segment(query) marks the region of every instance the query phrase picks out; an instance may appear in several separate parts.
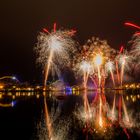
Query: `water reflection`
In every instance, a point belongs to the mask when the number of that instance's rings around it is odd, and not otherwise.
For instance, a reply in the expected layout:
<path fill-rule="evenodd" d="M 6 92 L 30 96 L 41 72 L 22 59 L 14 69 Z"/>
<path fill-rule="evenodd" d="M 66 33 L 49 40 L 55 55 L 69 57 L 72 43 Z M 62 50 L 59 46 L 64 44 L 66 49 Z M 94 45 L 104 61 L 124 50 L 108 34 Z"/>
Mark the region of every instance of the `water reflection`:
<path fill-rule="evenodd" d="M 127 139 L 135 139 L 139 137 L 140 121 L 140 115 L 139 106 L 140 94 L 131 94 L 120 91 L 114 91 L 116 92 L 108 91 L 101 90 L 99 91 L 89 92 L 85 91 L 55 92 L 43 93 L 37 92 L 19 92 L 11 93 L 13 92 L 5 93 L 0 92 L 0 112 L 2 108 L 9 107 L 18 107 L 21 103 L 25 105 L 28 101 L 28 105 L 37 103 L 39 108 L 30 107 L 35 110 L 40 112 L 37 118 L 34 122 L 35 126 L 30 129 L 34 130 L 33 134 L 35 139 L 44 140 L 65 140 L 70 139 L 77 140 L 81 139 L 85 140 L 100 139 L 116 139 L 120 138 Z M 26 115 L 26 109 L 29 107 L 24 105 L 25 111 L 24 109 Z M 18 115 L 18 110 L 17 112 L 13 112 Z M 15 127 L 13 131 L 17 131 Z M 37 116 L 33 116 L 34 118 Z"/>

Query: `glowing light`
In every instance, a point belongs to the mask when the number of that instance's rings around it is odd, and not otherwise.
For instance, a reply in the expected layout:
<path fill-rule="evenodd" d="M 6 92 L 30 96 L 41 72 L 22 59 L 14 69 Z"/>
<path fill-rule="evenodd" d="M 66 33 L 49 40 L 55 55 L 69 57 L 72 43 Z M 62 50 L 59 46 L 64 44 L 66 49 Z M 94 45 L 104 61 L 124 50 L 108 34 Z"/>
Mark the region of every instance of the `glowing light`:
<path fill-rule="evenodd" d="M 99 54 L 98 53 L 95 57 L 94 62 L 96 66 L 100 66 L 103 62 L 103 57 Z"/>
<path fill-rule="evenodd" d="M 7 103 L 7 104 L 0 103 L 0 106 L 3 107 L 12 107 L 16 104 L 15 103 L 13 100 L 11 103 Z"/>
<path fill-rule="evenodd" d="M 40 95 L 38 94 L 36 96 L 39 100 Z"/>
<path fill-rule="evenodd" d="M 16 80 L 16 77 L 14 76 L 11 78 L 14 80 Z"/>
<path fill-rule="evenodd" d="M 0 89 L 3 89 L 5 87 L 2 85 L 0 85 Z"/>
<path fill-rule="evenodd" d="M 123 52 L 124 48 L 125 47 L 121 46 L 119 54 L 120 53 L 121 54 Z"/>
<path fill-rule="evenodd" d="M 126 96 L 126 100 L 128 101 L 129 100 L 129 96 Z"/>
<path fill-rule="evenodd" d="M 100 96 L 100 98 L 99 111 L 99 126 L 102 127 L 103 127 L 103 123 L 102 114 L 102 101 Z"/>
<path fill-rule="evenodd" d="M 0 99 L 1 99 L 3 95 L 1 93 L 0 95 Z"/>
<path fill-rule="evenodd" d="M 15 95 L 14 96 L 13 94 L 12 99 L 15 99 Z"/>
<path fill-rule="evenodd" d="M 30 92 L 26 95 L 31 96 L 31 93 Z"/>
<path fill-rule="evenodd" d="M 99 82 L 98 83 L 99 88 L 101 84 L 101 77 L 100 66 L 103 62 L 103 57 L 99 54 L 97 54 L 94 59 L 94 63 L 97 67 L 98 71 L 98 80 Z"/>
<path fill-rule="evenodd" d="M 43 92 L 43 96 L 47 95 L 46 94 L 46 92 Z"/>
<path fill-rule="evenodd" d="M 10 92 L 9 91 L 8 96 L 12 96 L 12 93 Z"/>
<path fill-rule="evenodd" d="M 12 107 L 14 107 L 16 103 L 15 101 L 12 101 L 11 104 Z"/>
<path fill-rule="evenodd" d="M 135 97 L 133 97 L 132 100 L 134 103 L 136 101 Z"/>

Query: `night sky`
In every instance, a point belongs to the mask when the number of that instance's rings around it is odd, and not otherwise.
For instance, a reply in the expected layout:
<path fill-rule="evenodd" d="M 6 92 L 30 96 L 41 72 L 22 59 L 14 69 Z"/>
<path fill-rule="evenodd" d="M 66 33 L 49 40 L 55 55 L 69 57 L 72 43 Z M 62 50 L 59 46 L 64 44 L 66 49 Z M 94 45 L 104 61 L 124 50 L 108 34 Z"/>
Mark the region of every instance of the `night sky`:
<path fill-rule="evenodd" d="M 93 36 L 97 36 L 102 39 L 106 39 L 111 46 L 118 49 L 120 45 L 125 44 L 127 47 L 127 42 L 130 40 L 132 35 L 136 30 L 131 28 L 126 27 L 123 25 L 124 21 L 130 21 L 139 25 L 140 25 L 140 0 L 49 0 L 4 0 L 0 2 L 0 61 L 0 76 L 7 75 L 15 75 L 22 81 L 41 81 L 41 72 L 39 68 L 35 64 L 35 54 L 33 51 L 33 47 L 36 45 L 38 33 L 43 29 L 41 28 L 47 27 L 51 30 L 54 22 L 58 23 L 57 24 L 58 28 L 72 28 L 77 30 L 76 38 L 80 43 L 82 45 L 89 38 Z"/>

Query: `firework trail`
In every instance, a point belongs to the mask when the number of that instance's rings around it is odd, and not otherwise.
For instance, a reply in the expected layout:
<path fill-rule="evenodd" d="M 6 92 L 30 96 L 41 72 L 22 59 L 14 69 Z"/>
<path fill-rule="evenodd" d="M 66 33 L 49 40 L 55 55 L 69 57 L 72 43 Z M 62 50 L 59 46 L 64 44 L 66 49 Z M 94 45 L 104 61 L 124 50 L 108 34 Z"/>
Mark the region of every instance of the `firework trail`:
<path fill-rule="evenodd" d="M 53 55 L 53 49 L 52 51 L 51 49 L 50 54 L 48 58 L 48 65 L 46 67 L 45 77 L 44 82 L 44 86 L 45 86 L 48 79 L 48 76 L 51 63 Z"/>
<path fill-rule="evenodd" d="M 87 126 L 89 126 L 90 113 L 91 113 L 89 102 L 87 96 L 87 91 L 85 89 L 83 100 L 84 100 L 84 104 L 85 116 L 87 122 Z"/>
<path fill-rule="evenodd" d="M 124 73 L 124 67 L 126 60 L 125 59 L 127 58 L 123 57 L 122 60 L 121 75 L 121 88 L 122 86 Z"/>
<path fill-rule="evenodd" d="M 131 126 L 130 120 L 127 110 L 123 96 L 122 94 L 119 98 L 119 123 L 122 123 L 122 108 L 124 112 L 124 121 L 123 119 L 124 123 L 123 125 L 126 126 L 129 126 L 127 125 Z"/>
<path fill-rule="evenodd" d="M 91 64 L 90 63 L 86 61 L 82 61 L 80 65 L 80 70 L 83 74 L 84 87 L 86 90 L 87 85 L 87 81 L 88 81 L 89 74 L 92 70 Z"/>
<path fill-rule="evenodd" d="M 118 64 L 118 60 L 116 60 L 115 63 L 116 67 L 117 77 L 118 83 L 120 83 L 120 77 Z"/>
<path fill-rule="evenodd" d="M 119 112 L 118 117 L 119 124 L 122 120 L 122 95 L 120 95 L 118 104 L 119 104 L 118 114 Z"/>
<path fill-rule="evenodd" d="M 122 45 L 120 48 L 120 50 L 117 57 L 116 56 L 115 62 L 117 75 L 118 84 L 120 84 L 120 80 L 121 82 L 120 77 L 119 66 L 118 57 L 119 59 L 122 52 L 123 54 L 124 48 Z"/>
<path fill-rule="evenodd" d="M 112 106 L 111 117 L 112 121 L 116 120 L 115 119 L 115 107 L 116 99 L 116 95 L 114 94 L 113 107 Z"/>
<path fill-rule="evenodd" d="M 45 113 L 45 117 L 46 125 L 48 130 L 48 134 L 49 140 L 52 140 L 53 134 L 52 125 L 48 111 L 47 103 L 46 102 L 46 98 L 44 96 L 44 101 Z"/>
<path fill-rule="evenodd" d="M 98 53 L 95 57 L 94 63 L 97 68 L 98 72 L 98 79 L 99 83 L 98 81 L 98 86 L 100 89 L 101 83 L 101 76 L 100 67 L 103 62 L 103 57 L 99 54 Z"/>
<path fill-rule="evenodd" d="M 45 98 L 47 98 L 48 97 L 44 97 L 44 112 L 41 113 L 41 119 L 37 125 L 37 136 L 34 137 L 38 137 L 35 139 L 42 140 L 65 140 L 69 139 L 70 136 L 72 140 L 73 139 L 73 135 L 69 134 L 71 125 L 72 123 L 72 118 L 70 116 L 66 119 L 65 117 L 61 116 L 61 111 L 62 111 L 60 107 L 59 106 L 59 101 L 58 101 L 54 99 L 52 101 L 52 105 L 50 106 L 48 106 Z M 49 111 L 49 115 L 48 113 Z M 44 114 L 45 112 L 45 116 Z M 54 126 L 56 127 L 53 127 Z"/>
<path fill-rule="evenodd" d="M 124 25 L 132 27 L 140 30 L 140 26 L 137 25 L 129 22 L 125 22 Z"/>
<path fill-rule="evenodd" d="M 129 123 L 130 123 L 130 121 L 127 110 L 123 96 L 122 97 L 122 102 L 124 113 L 126 122 Z"/>
<path fill-rule="evenodd" d="M 101 83 L 101 76 L 100 71 L 100 67 L 98 65 L 97 69 L 98 67 L 98 79 L 99 83 L 98 81 L 98 86 L 100 89 Z"/>
<path fill-rule="evenodd" d="M 94 84 L 97 89 L 97 86 L 98 88 L 97 83 L 93 77 L 91 75 L 90 77 Z"/>
<path fill-rule="evenodd" d="M 100 95 L 99 101 L 100 99 L 99 108 L 99 125 L 102 129 L 103 125 L 102 112 L 102 100 Z"/>
<path fill-rule="evenodd" d="M 114 68 L 114 63 L 112 61 L 108 61 L 105 66 L 107 71 L 109 71 L 110 72 L 113 83 L 114 87 L 115 87 L 114 72 L 113 74 Z"/>
<path fill-rule="evenodd" d="M 121 53 L 118 57 L 119 57 L 119 63 L 121 67 L 120 79 L 120 83 L 121 87 L 123 83 L 124 72 L 125 70 L 129 71 L 130 67 L 129 66 L 132 62 L 132 58 L 130 55 L 129 56 L 127 51 L 124 51 L 122 55 Z"/>
<path fill-rule="evenodd" d="M 60 71 L 63 67 L 69 64 L 71 60 L 71 58 L 75 52 L 75 43 L 72 39 L 71 37 L 74 33 L 74 31 L 68 30 L 61 31 L 61 30 L 56 31 L 56 26 L 54 23 L 54 31 L 50 33 L 49 33 L 47 29 L 43 29 L 43 32 L 40 33 L 38 37 L 38 42 L 36 48 L 35 46 L 35 50 L 37 54 L 37 62 L 42 65 L 45 70 L 44 86 L 46 86 L 46 84 L 49 72 L 52 71 L 54 71 L 54 66 L 57 74 L 57 69 Z"/>

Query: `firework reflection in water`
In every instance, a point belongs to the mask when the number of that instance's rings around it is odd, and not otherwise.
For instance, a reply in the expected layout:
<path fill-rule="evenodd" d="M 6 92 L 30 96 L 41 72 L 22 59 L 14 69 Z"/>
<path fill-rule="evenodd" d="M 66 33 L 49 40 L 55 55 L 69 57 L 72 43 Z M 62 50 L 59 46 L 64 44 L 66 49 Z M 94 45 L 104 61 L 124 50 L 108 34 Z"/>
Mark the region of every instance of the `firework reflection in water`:
<path fill-rule="evenodd" d="M 70 137 L 69 134 L 69 130 L 71 126 L 72 123 L 70 122 L 72 121 L 71 118 L 66 118 L 68 119 L 61 117 L 60 118 L 61 112 L 61 111 L 59 107 L 57 105 L 57 108 L 53 106 L 52 106 L 50 111 L 49 114 L 50 114 L 49 118 L 51 119 L 51 125 L 53 129 L 53 132 L 49 132 L 47 127 L 46 126 L 46 112 L 45 110 L 45 115 L 43 111 L 42 114 L 41 121 L 38 123 L 37 128 L 37 136 L 36 136 L 38 140 L 66 140 Z M 75 139 L 71 137 L 72 140 L 73 140 Z"/>

